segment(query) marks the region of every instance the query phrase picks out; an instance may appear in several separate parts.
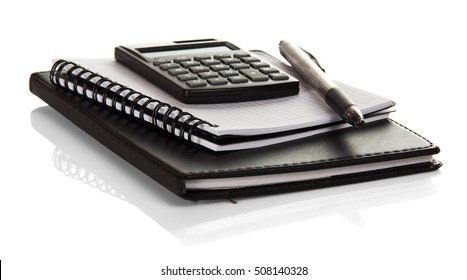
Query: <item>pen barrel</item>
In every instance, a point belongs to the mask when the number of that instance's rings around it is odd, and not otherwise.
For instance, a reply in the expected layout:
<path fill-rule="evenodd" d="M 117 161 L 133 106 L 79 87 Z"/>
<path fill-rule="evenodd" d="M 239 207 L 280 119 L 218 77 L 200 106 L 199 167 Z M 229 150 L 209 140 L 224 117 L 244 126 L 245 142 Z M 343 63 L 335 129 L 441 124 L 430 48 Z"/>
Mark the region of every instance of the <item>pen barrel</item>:
<path fill-rule="evenodd" d="M 313 60 L 308 53 L 299 47 L 287 41 L 281 41 L 279 45 L 281 53 L 294 68 L 294 70 L 298 72 L 298 74 L 310 84 L 314 86 L 322 97 L 324 98 L 328 91 L 333 88 L 338 86 L 331 79 L 327 77 L 319 66 Z"/>
<path fill-rule="evenodd" d="M 321 68 L 313 59 L 311 55 L 295 45 L 287 41 L 281 41 L 279 44 L 279 48 L 281 53 L 294 68 L 309 84 L 313 85 L 329 106 L 336 112 L 347 122 L 356 127 L 360 127 L 365 123 L 364 118 L 361 112 L 354 102 L 329 78 L 324 73 Z"/>
<path fill-rule="evenodd" d="M 336 87 L 329 89 L 326 93 L 324 97 L 325 101 L 334 111 L 343 113 L 349 106 L 355 105 L 353 101 L 345 94 L 344 94 L 340 88 Z"/>
<path fill-rule="evenodd" d="M 301 76 L 310 84 L 314 85 L 316 90 L 317 90 L 322 97 L 325 98 L 329 91 L 336 88 L 337 86 L 334 82 L 326 76 L 324 75 L 316 75 L 317 71 L 322 71 L 316 65 L 310 64 L 309 63 L 308 68 L 306 68 L 301 70 Z"/>

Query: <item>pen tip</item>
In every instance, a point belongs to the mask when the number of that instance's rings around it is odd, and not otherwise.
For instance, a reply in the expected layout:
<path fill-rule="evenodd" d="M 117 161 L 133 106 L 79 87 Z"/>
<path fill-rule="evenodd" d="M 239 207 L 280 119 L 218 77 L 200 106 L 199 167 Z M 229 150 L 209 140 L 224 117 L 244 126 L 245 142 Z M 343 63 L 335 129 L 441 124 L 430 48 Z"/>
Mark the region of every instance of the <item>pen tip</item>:
<path fill-rule="evenodd" d="M 345 120 L 350 124 L 358 128 L 364 126 L 365 122 L 363 115 L 356 105 L 349 105 L 345 110 L 342 116 L 344 120 Z"/>
<path fill-rule="evenodd" d="M 359 118 L 361 119 L 356 119 L 354 123 L 354 126 L 358 128 L 358 127 L 362 127 L 365 123 L 364 119 L 363 119 Z"/>

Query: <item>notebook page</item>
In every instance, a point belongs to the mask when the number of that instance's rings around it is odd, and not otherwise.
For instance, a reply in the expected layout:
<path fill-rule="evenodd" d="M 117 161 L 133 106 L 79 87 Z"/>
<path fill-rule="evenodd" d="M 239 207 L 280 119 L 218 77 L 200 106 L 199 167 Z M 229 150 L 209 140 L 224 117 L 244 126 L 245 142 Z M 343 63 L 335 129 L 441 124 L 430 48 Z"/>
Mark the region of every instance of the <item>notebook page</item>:
<path fill-rule="evenodd" d="M 190 113 L 199 118 L 216 125 L 216 127 L 205 126 L 201 128 L 216 135 L 254 135 L 284 131 L 320 125 L 341 120 L 340 116 L 330 109 L 316 91 L 304 81 L 300 80 L 300 91 L 298 95 L 287 97 L 247 102 L 226 103 L 218 104 L 187 104 L 183 103 L 113 59 L 71 59 L 76 63 L 146 95 L 170 104 Z M 392 105 L 392 100 L 341 84 L 339 84 L 348 94 L 365 114 L 383 109 Z M 263 56 L 259 57 L 276 67 L 289 73 L 298 78 L 292 68 L 282 63 Z"/>

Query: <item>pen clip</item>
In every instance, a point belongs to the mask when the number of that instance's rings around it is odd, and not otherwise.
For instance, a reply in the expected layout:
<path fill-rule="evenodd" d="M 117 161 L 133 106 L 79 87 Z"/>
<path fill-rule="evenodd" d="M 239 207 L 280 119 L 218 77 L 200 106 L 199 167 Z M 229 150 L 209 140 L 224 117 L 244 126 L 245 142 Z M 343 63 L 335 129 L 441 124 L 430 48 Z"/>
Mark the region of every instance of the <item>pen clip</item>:
<path fill-rule="evenodd" d="M 325 69 L 321 66 L 319 62 L 311 53 L 300 47 L 300 49 L 302 49 L 305 53 L 309 55 L 309 56 L 316 64 L 324 73 L 325 71 Z"/>

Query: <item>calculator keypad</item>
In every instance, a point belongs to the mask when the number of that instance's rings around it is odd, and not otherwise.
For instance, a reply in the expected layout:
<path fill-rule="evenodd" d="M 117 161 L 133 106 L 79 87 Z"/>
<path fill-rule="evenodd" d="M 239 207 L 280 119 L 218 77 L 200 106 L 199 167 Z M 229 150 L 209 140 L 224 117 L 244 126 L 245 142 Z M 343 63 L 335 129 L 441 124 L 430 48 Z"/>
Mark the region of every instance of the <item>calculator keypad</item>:
<path fill-rule="evenodd" d="M 192 56 L 182 56 L 171 58 L 156 58 L 153 62 L 153 66 L 175 78 L 180 82 L 191 88 L 201 88 L 210 86 L 217 87 L 227 86 L 231 84 L 239 85 L 240 84 L 266 82 L 272 82 L 288 80 L 289 76 L 256 57 L 251 56 L 248 52 L 237 52 L 232 54 L 226 53 L 210 54 L 203 54 Z"/>

